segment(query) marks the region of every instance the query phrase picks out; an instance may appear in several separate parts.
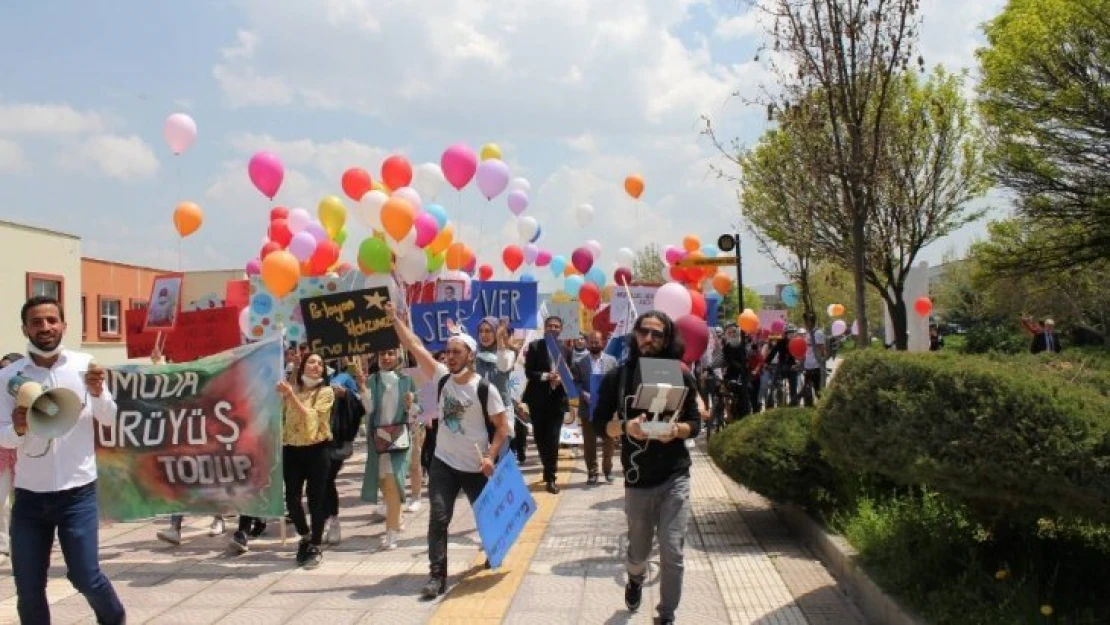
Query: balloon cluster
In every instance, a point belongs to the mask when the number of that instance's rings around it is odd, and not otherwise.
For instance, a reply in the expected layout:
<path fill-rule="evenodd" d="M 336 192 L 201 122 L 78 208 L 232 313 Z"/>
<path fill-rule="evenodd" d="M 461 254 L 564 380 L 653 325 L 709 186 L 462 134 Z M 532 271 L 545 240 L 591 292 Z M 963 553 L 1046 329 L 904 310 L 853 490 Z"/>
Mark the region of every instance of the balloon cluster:
<path fill-rule="evenodd" d="M 269 226 L 258 256 L 247 263 L 246 269 L 247 275 L 260 275 L 267 289 L 276 297 L 282 297 L 292 291 L 301 277 L 323 276 L 330 271 L 341 273 L 350 267 L 339 266 L 340 249 L 347 236 L 345 226 L 347 210 L 341 199 L 334 196 L 327 196 L 320 201 L 315 219 L 303 208 L 288 209 L 280 206 L 271 209 Z"/>

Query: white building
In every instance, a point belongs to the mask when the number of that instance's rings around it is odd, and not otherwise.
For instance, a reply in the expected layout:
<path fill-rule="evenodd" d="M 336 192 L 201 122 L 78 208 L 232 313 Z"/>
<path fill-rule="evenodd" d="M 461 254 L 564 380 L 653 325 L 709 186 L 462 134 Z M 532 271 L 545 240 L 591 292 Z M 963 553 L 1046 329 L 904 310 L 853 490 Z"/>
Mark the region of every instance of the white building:
<path fill-rule="evenodd" d="M 11 352 L 25 353 L 26 339 L 23 335 L 19 309 L 29 296 L 50 295 L 61 301 L 68 322 L 63 344 L 79 350 L 81 343 L 81 244 L 79 236 L 43 228 L 0 220 L 0 247 L 3 251 L 3 261 L 0 267 L 0 339 L 0 355 Z"/>

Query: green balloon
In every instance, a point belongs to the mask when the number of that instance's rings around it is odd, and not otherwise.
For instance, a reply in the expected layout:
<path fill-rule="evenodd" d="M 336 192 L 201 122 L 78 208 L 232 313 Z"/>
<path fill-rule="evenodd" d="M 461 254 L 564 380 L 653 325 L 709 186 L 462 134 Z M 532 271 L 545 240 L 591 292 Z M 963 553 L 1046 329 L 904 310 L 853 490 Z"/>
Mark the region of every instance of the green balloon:
<path fill-rule="evenodd" d="M 445 263 L 446 253 L 433 255 L 429 251 L 425 251 L 427 259 L 427 271 L 430 273 L 434 273 L 440 270 Z"/>
<path fill-rule="evenodd" d="M 348 235 L 346 228 L 342 228 L 337 234 L 334 239 L 334 241 L 339 247 L 343 246 L 347 239 Z"/>
<path fill-rule="evenodd" d="M 359 262 L 366 268 L 375 273 L 389 273 L 391 266 L 391 253 L 385 241 L 374 237 L 366 238 L 361 244 L 358 253 Z"/>

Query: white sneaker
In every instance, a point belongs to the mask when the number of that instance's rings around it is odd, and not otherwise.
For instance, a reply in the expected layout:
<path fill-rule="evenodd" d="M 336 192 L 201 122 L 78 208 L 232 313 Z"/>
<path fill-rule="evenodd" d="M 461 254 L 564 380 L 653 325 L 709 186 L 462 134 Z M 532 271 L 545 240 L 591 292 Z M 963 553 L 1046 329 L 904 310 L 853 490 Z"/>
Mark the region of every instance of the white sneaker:
<path fill-rule="evenodd" d="M 169 529 L 159 531 L 156 535 L 159 540 L 177 546 L 181 544 L 181 534 L 180 530 L 171 528 Z"/>
<path fill-rule="evenodd" d="M 382 537 L 380 543 L 380 549 L 385 550 L 395 550 L 398 546 L 396 540 L 396 536 L 395 532 L 391 530 L 388 530 Z"/>
<path fill-rule="evenodd" d="M 404 511 L 408 513 L 415 513 L 420 511 L 422 507 L 422 502 L 418 499 L 414 499 L 404 507 Z"/>
<path fill-rule="evenodd" d="M 331 545 L 338 545 L 341 541 L 341 535 L 340 522 L 338 517 L 332 517 L 328 523 L 324 538 L 324 543 Z"/>
<path fill-rule="evenodd" d="M 225 520 L 221 517 L 217 516 L 213 520 L 209 528 L 208 535 L 212 537 L 223 535 L 226 530 Z"/>

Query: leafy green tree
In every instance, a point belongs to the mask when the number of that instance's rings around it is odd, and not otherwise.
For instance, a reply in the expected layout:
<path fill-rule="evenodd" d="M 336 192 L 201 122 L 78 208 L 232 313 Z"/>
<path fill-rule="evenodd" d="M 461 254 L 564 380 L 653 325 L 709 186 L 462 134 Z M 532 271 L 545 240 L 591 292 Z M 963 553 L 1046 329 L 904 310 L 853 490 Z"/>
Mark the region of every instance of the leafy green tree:
<path fill-rule="evenodd" d="M 667 281 L 665 274 L 666 266 L 662 258 L 662 251 L 656 243 L 651 243 L 636 251 L 633 267 L 633 279 L 640 282 L 647 282 L 662 283 Z"/>
<path fill-rule="evenodd" d="M 725 323 L 735 323 L 737 317 L 742 310 L 738 303 L 737 291 L 734 287 L 722 301 L 720 310 Z M 744 308 L 749 308 L 758 313 L 762 308 L 762 299 L 756 291 L 749 287 L 744 286 Z"/>
<path fill-rule="evenodd" d="M 982 77 L 978 87 L 980 111 L 990 130 L 990 160 L 998 183 L 1015 192 L 1019 214 L 1029 221 L 1021 226 L 1028 231 L 1020 254 L 999 257 L 994 270 L 1015 274 L 1035 272 L 1049 275 L 1065 270 L 1103 262 L 1110 254 L 1110 123 L 1106 120 L 1110 105 L 1110 0 L 1010 0 L 1004 10 L 984 27 L 989 46 L 978 51 Z"/>

